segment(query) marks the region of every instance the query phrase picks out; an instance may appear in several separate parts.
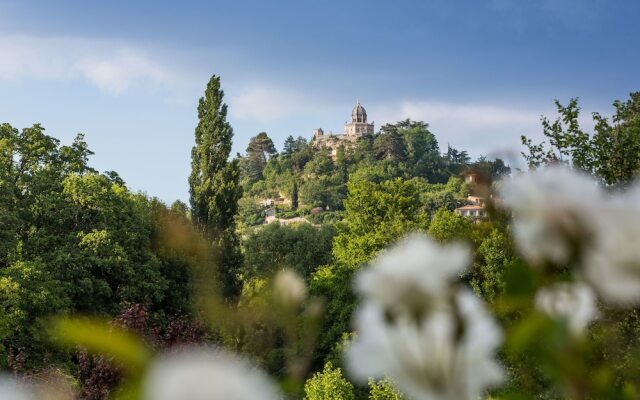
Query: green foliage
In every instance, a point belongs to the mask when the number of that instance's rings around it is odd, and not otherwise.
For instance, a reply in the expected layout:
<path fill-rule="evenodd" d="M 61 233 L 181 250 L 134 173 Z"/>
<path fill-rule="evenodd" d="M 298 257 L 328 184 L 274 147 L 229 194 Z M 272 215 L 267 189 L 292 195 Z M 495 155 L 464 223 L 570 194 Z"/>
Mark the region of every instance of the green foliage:
<path fill-rule="evenodd" d="M 496 297 L 504 292 L 505 284 L 505 279 L 504 275 L 506 270 L 515 260 L 513 244 L 507 234 L 498 228 L 494 228 L 491 232 L 480 244 L 477 251 L 477 256 L 481 259 L 476 261 L 471 284 L 475 291 L 489 302 L 493 302 Z"/>
<path fill-rule="evenodd" d="M 376 158 L 381 159 L 387 159 L 396 162 L 405 162 L 407 157 L 405 143 L 402 136 L 397 127 L 389 124 L 387 124 L 381 128 L 380 134 L 375 138 L 374 147 L 376 154 Z"/>
<path fill-rule="evenodd" d="M 446 184 L 422 184 L 420 187 L 420 195 L 421 201 L 430 215 L 434 215 L 438 210 L 443 209 L 451 211 L 467 203 L 467 198 L 469 191 L 468 186 L 460 179 L 456 177 L 450 177 Z"/>
<path fill-rule="evenodd" d="M 344 378 L 340 368 L 334 368 L 331 363 L 326 363 L 322 372 L 315 373 L 305 384 L 304 390 L 306 400 L 355 400 L 353 385 Z"/>
<path fill-rule="evenodd" d="M 298 208 L 299 202 L 299 192 L 298 185 L 296 180 L 294 180 L 293 185 L 291 197 L 291 204 L 292 210 L 296 210 Z"/>
<path fill-rule="evenodd" d="M 368 383 L 369 387 L 369 400 L 402 400 L 405 398 L 395 385 L 389 378 L 377 382 L 372 379 L 370 379 Z"/>
<path fill-rule="evenodd" d="M 559 116 L 554 122 L 544 117 L 542 123 L 544 136 L 549 140 L 549 148 L 544 143 L 534 144 L 531 139 L 522 136 L 522 144 L 527 147 L 527 153 L 522 153 L 531 169 L 543 164 L 555 162 L 567 162 L 601 179 L 606 185 L 628 184 L 634 180 L 640 168 L 640 92 L 634 92 L 626 102 L 614 101 L 616 113 L 610 120 L 597 113 L 593 113 L 594 133 L 590 134 L 581 129 L 579 122 L 580 109 L 577 98 L 571 99 L 567 106 L 563 106 L 559 101 L 555 102 Z"/>
<path fill-rule="evenodd" d="M 172 256 L 159 254 L 153 240 L 158 213 L 172 213 L 166 206 L 130 192 L 116 173 L 99 174 L 85 164 L 90 153 L 80 134 L 71 146 L 60 146 L 58 141 L 46 135 L 42 126 L 36 125 L 21 132 L 4 123 L 0 128 L 0 187 L 4 188 L 0 197 L 0 213 L 8 223 L 0 227 L 5 239 L 0 247 L 0 303 L 7 320 L 0 318 L 0 330 L 4 330 L 4 353 L 0 354 L 1 363 L 7 362 L 7 351 L 25 361 L 11 367 L 19 370 L 36 368 L 45 363 L 65 361 L 69 355 L 47 350 L 47 333 L 41 328 L 48 315 L 78 312 L 114 315 L 124 304 L 136 302 L 147 304 L 154 311 L 184 313 L 190 306 L 187 263 Z"/>
<path fill-rule="evenodd" d="M 253 182 L 263 178 L 263 171 L 269 158 L 277 154 L 277 152 L 272 140 L 269 137 L 266 132 L 260 132 L 258 135 L 251 138 L 246 150 L 247 154 L 242 163 L 243 175 L 249 178 L 249 180 Z"/>
<path fill-rule="evenodd" d="M 451 209 L 463 204 L 466 196 L 465 189 L 452 191 L 449 184 L 455 176 L 472 166 L 496 178 L 509 172 L 509 168 L 500 161 L 493 161 L 483 158 L 473 165 L 466 152 L 450 148 L 446 154 L 440 155 L 437 139 L 428 129 L 428 125 L 420 121 L 405 120 L 384 125 L 376 135 L 359 138 L 354 145 L 339 146 L 332 158 L 329 148 L 318 147 L 302 138 L 290 136 L 285 140 L 282 154 L 267 156 L 268 151 L 256 151 L 256 163 L 252 163 L 248 148 L 248 156 L 239 158 L 243 172 L 242 184 L 246 194 L 259 199 L 284 197 L 290 199 L 295 208 L 300 205 L 326 208 L 330 210 L 343 210 L 349 181 L 364 180 L 378 183 L 399 178 L 405 179 L 420 178 L 425 179 L 424 192 L 431 193 L 433 197 L 423 199 L 427 204 L 427 209 L 432 213 L 443 207 Z M 254 174 L 250 165 L 257 164 Z M 257 142 L 256 136 L 251 143 Z"/>
<path fill-rule="evenodd" d="M 313 224 L 336 224 L 340 222 L 344 217 L 345 211 L 340 211 L 326 212 L 324 211 L 319 213 L 313 214 L 306 216 L 307 220 Z"/>
<path fill-rule="evenodd" d="M 280 269 L 287 268 L 298 272 L 301 276 L 309 278 L 313 272 L 318 266 L 331 262 L 331 247 L 333 238 L 336 230 L 330 225 L 325 225 L 317 228 L 305 223 L 284 226 L 277 223 L 272 223 L 250 234 L 244 243 L 244 261 L 243 273 L 246 278 L 270 276 Z"/>
<path fill-rule="evenodd" d="M 227 106 L 223 101 L 224 94 L 220 86 L 220 78 L 214 75 L 207 84 L 204 97 L 200 99 L 198 106 L 198 124 L 195 130 L 195 145 L 192 150 L 192 170 L 189 179 L 191 212 L 194 222 L 213 243 L 219 266 L 218 268 L 225 295 L 230 296 L 236 295 L 239 289 L 238 272 L 241 262 L 241 256 L 235 231 L 235 219 L 238 212 L 238 201 L 242 195 L 242 189 L 239 183 L 240 173 L 238 160 L 228 161 L 232 144 L 233 130 L 226 120 Z"/>
<path fill-rule="evenodd" d="M 254 197 L 244 196 L 239 200 L 238 205 L 239 211 L 238 220 L 241 226 L 245 226 L 249 227 L 263 224 L 265 219 L 265 211 L 264 207 L 258 204 L 258 199 Z"/>
<path fill-rule="evenodd" d="M 428 233 L 434 238 L 439 241 L 445 242 L 455 239 L 462 239 L 469 238 L 472 228 L 472 223 L 469 219 L 449 210 L 443 209 L 439 209 L 434 215 L 429 226 Z"/>
<path fill-rule="evenodd" d="M 300 188 L 300 200 L 305 204 L 314 207 L 328 207 L 331 209 L 341 209 L 346 189 L 339 175 L 334 174 L 329 176 L 325 175 L 310 179 L 304 181 Z"/>
<path fill-rule="evenodd" d="M 356 297 L 352 290 L 352 279 L 355 274 L 355 269 L 338 264 L 331 264 L 317 269 L 313 274 L 310 284 L 310 293 L 326 300 L 325 315 L 319 336 L 315 359 L 316 364 L 322 365 L 326 358 L 330 357 L 336 343 L 341 343 L 344 334 L 350 331 L 351 316 L 356 304 Z"/>
<path fill-rule="evenodd" d="M 404 137 L 407 151 L 407 163 L 413 175 L 421 177 L 432 183 L 436 183 L 445 181 L 449 175 L 444 169 L 443 160 L 439 153 L 439 146 L 435 137 L 428 129 L 428 124 L 420 121 L 412 121 L 407 119 L 396 124 Z"/>
<path fill-rule="evenodd" d="M 396 179 L 379 183 L 361 180 L 353 180 L 349 182 L 349 194 L 344 203 L 346 210 L 345 217 L 334 243 L 334 254 L 339 263 L 355 268 L 367 262 L 386 246 L 401 237 L 408 232 L 427 229 L 428 223 L 428 216 L 420 200 L 419 187 L 421 181 L 417 179 L 407 181 L 400 179 Z"/>
<path fill-rule="evenodd" d="M 491 182 L 496 182 L 503 178 L 511 173 L 511 168 L 505 164 L 503 160 L 499 159 L 491 160 L 487 159 L 485 156 L 480 156 L 476 162 L 472 165 L 474 172 L 478 173 L 487 178 Z"/>

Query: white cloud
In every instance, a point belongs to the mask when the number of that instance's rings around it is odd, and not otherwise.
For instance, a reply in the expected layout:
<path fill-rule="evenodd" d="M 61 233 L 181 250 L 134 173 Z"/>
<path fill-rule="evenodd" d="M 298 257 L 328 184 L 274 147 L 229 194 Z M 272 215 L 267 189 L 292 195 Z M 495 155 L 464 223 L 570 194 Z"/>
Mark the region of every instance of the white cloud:
<path fill-rule="evenodd" d="M 428 101 L 406 101 L 394 110 L 398 115 L 405 115 L 405 118 L 420 119 L 439 124 L 443 123 L 448 124 L 465 125 L 469 127 L 481 127 L 516 126 L 533 122 L 538 122 L 540 118 L 540 113 L 522 109 L 488 105 L 470 104 L 453 104 L 444 102 Z"/>
<path fill-rule="evenodd" d="M 233 117 L 251 119 L 260 122 L 269 122 L 284 118 L 300 113 L 308 112 L 310 108 L 308 104 L 310 100 L 301 94 L 267 85 L 257 85 L 246 88 L 231 96 L 229 100 L 230 108 L 230 112 Z"/>
<path fill-rule="evenodd" d="M 147 80 L 159 84 L 168 83 L 173 80 L 172 74 L 160 65 L 131 49 L 119 49 L 110 57 L 103 58 L 95 57 L 82 59 L 77 62 L 76 66 L 87 79 L 99 88 L 109 92 L 120 93 L 124 91 L 137 81 L 142 80 Z"/>
<path fill-rule="evenodd" d="M 167 86 L 173 84 L 178 78 L 175 72 L 140 48 L 129 44 L 106 40 L 66 37 L 12 36 L 0 37 L 0 54 L 4 55 L 3 60 L 0 64 L 0 80 L 57 80 L 84 79 L 101 90 L 114 94 L 119 94 L 136 85 L 147 84 Z"/>

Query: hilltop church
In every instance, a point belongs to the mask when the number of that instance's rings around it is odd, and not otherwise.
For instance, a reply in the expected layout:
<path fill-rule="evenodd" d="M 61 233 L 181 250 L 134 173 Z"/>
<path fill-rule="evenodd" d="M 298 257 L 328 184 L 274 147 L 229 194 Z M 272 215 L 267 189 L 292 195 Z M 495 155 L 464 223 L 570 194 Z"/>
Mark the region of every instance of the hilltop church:
<path fill-rule="evenodd" d="M 331 157 L 336 158 L 337 150 L 341 145 L 347 147 L 352 146 L 356 143 L 357 139 L 374 134 L 374 126 L 373 122 L 367 123 L 367 114 L 365 110 L 358 99 L 356 106 L 352 109 L 352 118 L 351 122 L 345 124 L 343 133 L 337 134 L 332 133 L 325 135 L 323 130 L 320 128 L 314 130 L 313 144 L 316 148 L 325 147 L 331 148 Z"/>

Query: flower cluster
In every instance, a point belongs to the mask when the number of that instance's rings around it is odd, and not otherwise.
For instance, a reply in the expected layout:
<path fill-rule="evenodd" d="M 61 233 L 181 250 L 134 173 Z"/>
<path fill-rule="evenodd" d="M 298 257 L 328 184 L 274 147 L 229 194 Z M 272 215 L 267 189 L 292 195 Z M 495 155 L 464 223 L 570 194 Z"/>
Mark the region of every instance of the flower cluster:
<path fill-rule="evenodd" d="M 502 192 L 504 203 L 512 209 L 514 214 L 514 234 L 518 247 L 525 258 L 534 265 L 549 263 L 565 268 L 572 257 L 578 260 L 583 269 L 574 271 L 577 279 L 585 279 L 599 294 L 604 301 L 616 305 L 640 304 L 640 205 L 640 187 L 633 188 L 627 192 L 608 195 L 592 178 L 564 167 L 552 166 L 519 176 L 504 185 Z"/>
<path fill-rule="evenodd" d="M 505 206 L 513 211 L 515 223 L 513 229 L 513 233 L 520 250 L 524 257 L 534 266 L 541 266 L 548 262 L 559 264 L 565 264 L 574 252 L 582 250 L 596 233 L 598 227 L 594 220 L 604 199 L 601 191 L 590 176 L 576 173 L 562 167 L 549 167 L 518 176 L 513 180 L 504 184 L 501 195 Z"/>
<path fill-rule="evenodd" d="M 428 399 L 477 399 L 484 389 L 499 382 L 503 372 L 494 358 L 494 352 L 501 342 L 501 332 L 480 301 L 467 289 L 456 287 L 453 283 L 470 262 L 470 252 L 460 244 L 440 245 L 423 236 L 414 235 L 384 253 L 367 269 L 359 273 L 356 290 L 365 298 L 355 317 L 357 338 L 347 352 L 348 369 L 355 378 L 365 382 L 370 378 L 391 378 L 403 392 L 415 398 Z"/>

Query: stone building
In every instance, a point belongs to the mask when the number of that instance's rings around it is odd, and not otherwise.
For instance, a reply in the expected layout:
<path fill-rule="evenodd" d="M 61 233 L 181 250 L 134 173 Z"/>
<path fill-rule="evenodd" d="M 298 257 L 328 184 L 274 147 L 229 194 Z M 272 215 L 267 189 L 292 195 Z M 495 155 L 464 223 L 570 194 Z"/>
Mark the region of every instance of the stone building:
<path fill-rule="evenodd" d="M 339 134 L 325 134 L 322 128 L 314 129 L 313 143 L 316 148 L 325 147 L 331 149 L 331 154 L 334 159 L 336 157 L 337 149 L 341 146 L 349 147 L 354 145 L 358 139 L 366 136 L 370 136 L 374 134 L 374 126 L 373 122 L 367 123 L 367 112 L 358 100 L 356 106 L 352 109 L 351 122 L 345 123 L 343 132 Z"/>

